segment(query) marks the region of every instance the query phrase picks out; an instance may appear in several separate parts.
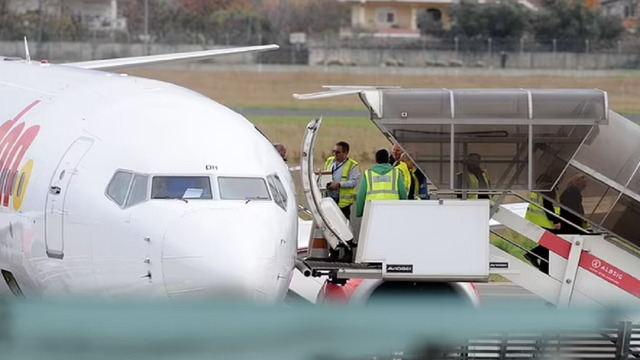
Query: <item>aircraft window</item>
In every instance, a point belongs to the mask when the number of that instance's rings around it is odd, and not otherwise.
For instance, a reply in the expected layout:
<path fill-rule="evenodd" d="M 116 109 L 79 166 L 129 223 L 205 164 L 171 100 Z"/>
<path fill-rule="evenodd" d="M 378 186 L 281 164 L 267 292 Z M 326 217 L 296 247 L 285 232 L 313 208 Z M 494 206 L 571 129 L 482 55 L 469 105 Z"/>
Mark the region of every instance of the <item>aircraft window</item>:
<path fill-rule="evenodd" d="M 136 175 L 134 177 L 126 204 L 127 207 L 135 205 L 143 202 L 147 199 L 148 187 L 148 176 L 140 175 Z"/>
<path fill-rule="evenodd" d="M 122 206 L 126 198 L 133 174 L 129 172 L 117 171 L 112 178 L 107 188 L 107 196 L 109 197 L 118 204 Z"/>
<path fill-rule="evenodd" d="M 274 174 L 275 183 L 277 188 L 280 193 L 284 203 L 286 204 L 288 200 L 288 196 L 286 191 L 278 175 Z"/>
<path fill-rule="evenodd" d="M 154 199 L 212 199 L 210 179 L 208 176 L 153 176 L 151 198 Z"/>
<path fill-rule="evenodd" d="M 267 186 L 263 178 L 252 178 L 230 177 L 218 177 L 218 183 L 221 199 L 226 200 L 270 200 L 271 198 L 267 189 Z"/>
<path fill-rule="evenodd" d="M 18 197 L 22 196 L 22 194 L 24 183 L 26 177 L 26 173 L 24 172 L 22 172 L 18 183 L 18 187 L 16 193 L 16 194 Z"/>
<path fill-rule="evenodd" d="M 284 188 L 279 178 L 276 174 L 267 176 L 267 180 L 270 189 L 275 201 L 282 209 L 286 211 L 286 206 L 288 197 Z"/>
<path fill-rule="evenodd" d="M 16 171 L 13 172 L 13 174 L 9 174 L 8 175 L 9 171 L 7 171 L 7 178 L 5 182 L 4 183 L 4 193 L 6 194 L 10 193 L 9 186 L 11 182 L 12 184 L 15 180 L 17 176 L 18 172 Z"/>

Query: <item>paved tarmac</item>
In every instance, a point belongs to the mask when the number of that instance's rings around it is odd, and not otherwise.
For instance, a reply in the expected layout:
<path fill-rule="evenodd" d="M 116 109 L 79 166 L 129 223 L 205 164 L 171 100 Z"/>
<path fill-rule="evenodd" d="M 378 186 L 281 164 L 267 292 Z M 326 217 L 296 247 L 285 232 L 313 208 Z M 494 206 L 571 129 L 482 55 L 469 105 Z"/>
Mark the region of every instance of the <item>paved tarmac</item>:
<path fill-rule="evenodd" d="M 501 302 L 528 303 L 545 303 L 546 301 L 525 289 L 513 283 L 476 283 L 482 303 Z"/>

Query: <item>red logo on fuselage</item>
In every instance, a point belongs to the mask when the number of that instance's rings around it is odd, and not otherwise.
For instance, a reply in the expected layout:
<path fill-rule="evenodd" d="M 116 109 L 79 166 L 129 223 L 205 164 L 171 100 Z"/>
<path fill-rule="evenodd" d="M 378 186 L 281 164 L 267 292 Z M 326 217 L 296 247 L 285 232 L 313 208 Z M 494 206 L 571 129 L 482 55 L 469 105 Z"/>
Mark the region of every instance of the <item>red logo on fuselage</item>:
<path fill-rule="evenodd" d="M 17 211 L 21 205 L 31 172 L 33 163 L 30 161 L 18 171 L 25 154 L 32 144 L 38 134 L 40 127 L 38 124 L 25 129 L 25 123 L 18 123 L 23 116 L 40 102 L 40 99 L 32 103 L 24 109 L 12 120 L 7 121 L 0 125 L 0 191 L 1 205 L 8 208 L 10 198 L 14 195 L 14 207 Z M 20 190 L 17 183 L 19 173 L 23 178 Z"/>

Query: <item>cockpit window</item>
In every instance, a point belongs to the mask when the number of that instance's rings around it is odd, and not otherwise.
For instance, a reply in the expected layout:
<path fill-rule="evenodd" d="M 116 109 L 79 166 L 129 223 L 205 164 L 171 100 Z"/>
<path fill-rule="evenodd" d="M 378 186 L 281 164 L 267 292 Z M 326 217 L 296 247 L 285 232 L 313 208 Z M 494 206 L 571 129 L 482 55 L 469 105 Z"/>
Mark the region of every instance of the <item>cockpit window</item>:
<path fill-rule="evenodd" d="M 128 197 L 126 203 L 126 207 L 132 206 L 143 202 L 147 200 L 148 192 L 148 176 L 135 174 Z"/>
<path fill-rule="evenodd" d="M 226 200 L 270 200 L 271 198 L 267 189 L 267 186 L 263 178 L 231 177 L 218 177 L 218 183 L 221 199 Z"/>
<path fill-rule="evenodd" d="M 274 174 L 267 176 L 267 181 L 275 202 L 284 210 L 286 211 L 286 207 L 288 198 L 286 191 L 277 174 Z"/>
<path fill-rule="evenodd" d="M 133 176 L 132 172 L 117 171 L 113 176 L 107 188 L 106 195 L 119 205 L 122 206 L 126 198 L 131 180 Z"/>
<path fill-rule="evenodd" d="M 154 176 L 152 182 L 151 199 L 212 199 L 212 194 L 211 189 L 210 178 L 206 176 Z"/>

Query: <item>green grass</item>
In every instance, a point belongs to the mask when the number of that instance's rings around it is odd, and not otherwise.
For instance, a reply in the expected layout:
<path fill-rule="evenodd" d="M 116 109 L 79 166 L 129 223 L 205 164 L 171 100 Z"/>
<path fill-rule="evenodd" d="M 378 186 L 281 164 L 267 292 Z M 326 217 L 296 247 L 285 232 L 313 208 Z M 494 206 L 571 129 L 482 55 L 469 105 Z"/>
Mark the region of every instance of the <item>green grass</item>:
<path fill-rule="evenodd" d="M 332 155 L 333 146 L 339 141 L 345 141 L 350 144 L 350 157 L 361 163 L 361 168 L 366 169 L 373 164 L 376 151 L 382 148 L 390 149 L 391 145 L 388 141 L 371 121 L 365 118 L 341 117 L 324 118 L 317 137 L 314 152 L 315 167 L 321 167 L 327 158 Z M 249 116 L 248 119 L 264 132 L 273 143 L 284 143 L 288 149 L 287 154 L 291 166 L 299 164 L 302 140 L 306 129 L 306 125 L 313 119 L 306 117 Z"/>
<path fill-rule="evenodd" d="M 490 234 L 490 243 L 513 256 L 526 263 L 528 262 L 524 257 L 525 251 L 512 243 L 514 243 L 525 249 L 530 250 L 534 248 L 537 244 L 525 237 L 511 230 L 503 230 L 499 233 L 512 242 L 506 241 L 499 237 L 493 234 Z M 509 280 L 498 274 L 491 274 L 489 281 L 492 282 L 509 282 Z"/>
<path fill-rule="evenodd" d="M 499 274 L 490 274 L 489 278 L 489 282 L 511 282 L 503 276 Z"/>
<path fill-rule="evenodd" d="M 525 262 L 528 262 L 524 257 L 525 251 L 512 243 L 514 243 L 520 246 L 525 249 L 530 250 L 536 246 L 536 243 L 521 235 L 511 230 L 503 230 L 499 233 L 512 242 L 508 242 L 493 234 L 491 234 L 490 239 L 490 243 L 495 246 L 502 250 L 519 259 Z"/>
<path fill-rule="evenodd" d="M 383 72 L 372 74 L 344 73 L 329 73 L 308 71 L 292 72 L 264 72 L 260 73 L 241 71 L 210 72 L 204 71 L 179 71 L 144 69 L 135 69 L 128 72 L 131 76 L 141 76 L 170 82 L 189 88 L 232 108 L 313 109 L 365 109 L 356 95 L 343 96 L 314 100 L 295 100 L 291 94 L 323 91 L 321 86 L 325 84 L 342 85 L 356 84 L 361 85 L 396 85 L 408 88 L 447 88 L 458 89 L 481 88 L 538 88 L 549 89 L 556 88 L 601 89 L 608 92 L 611 108 L 623 113 L 640 112 L 640 104 L 637 100 L 640 95 L 640 76 L 589 77 L 533 76 L 516 77 L 506 76 L 424 76 L 389 74 Z"/>
<path fill-rule="evenodd" d="M 249 116 L 248 119 L 254 124 L 262 126 L 289 125 L 293 125 L 300 126 L 301 130 L 304 131 L 304 127 L 315 118 L 309 117 L 285 116 Z M 321 129 L 327 127 L 334 127 L 377 130 L 377 129 L 373 123 L 367 118 L 354 117 L 324 118 L 323 116 Z M 322 111 L 318 110 L 318 117 L 322 117 Z"/>

